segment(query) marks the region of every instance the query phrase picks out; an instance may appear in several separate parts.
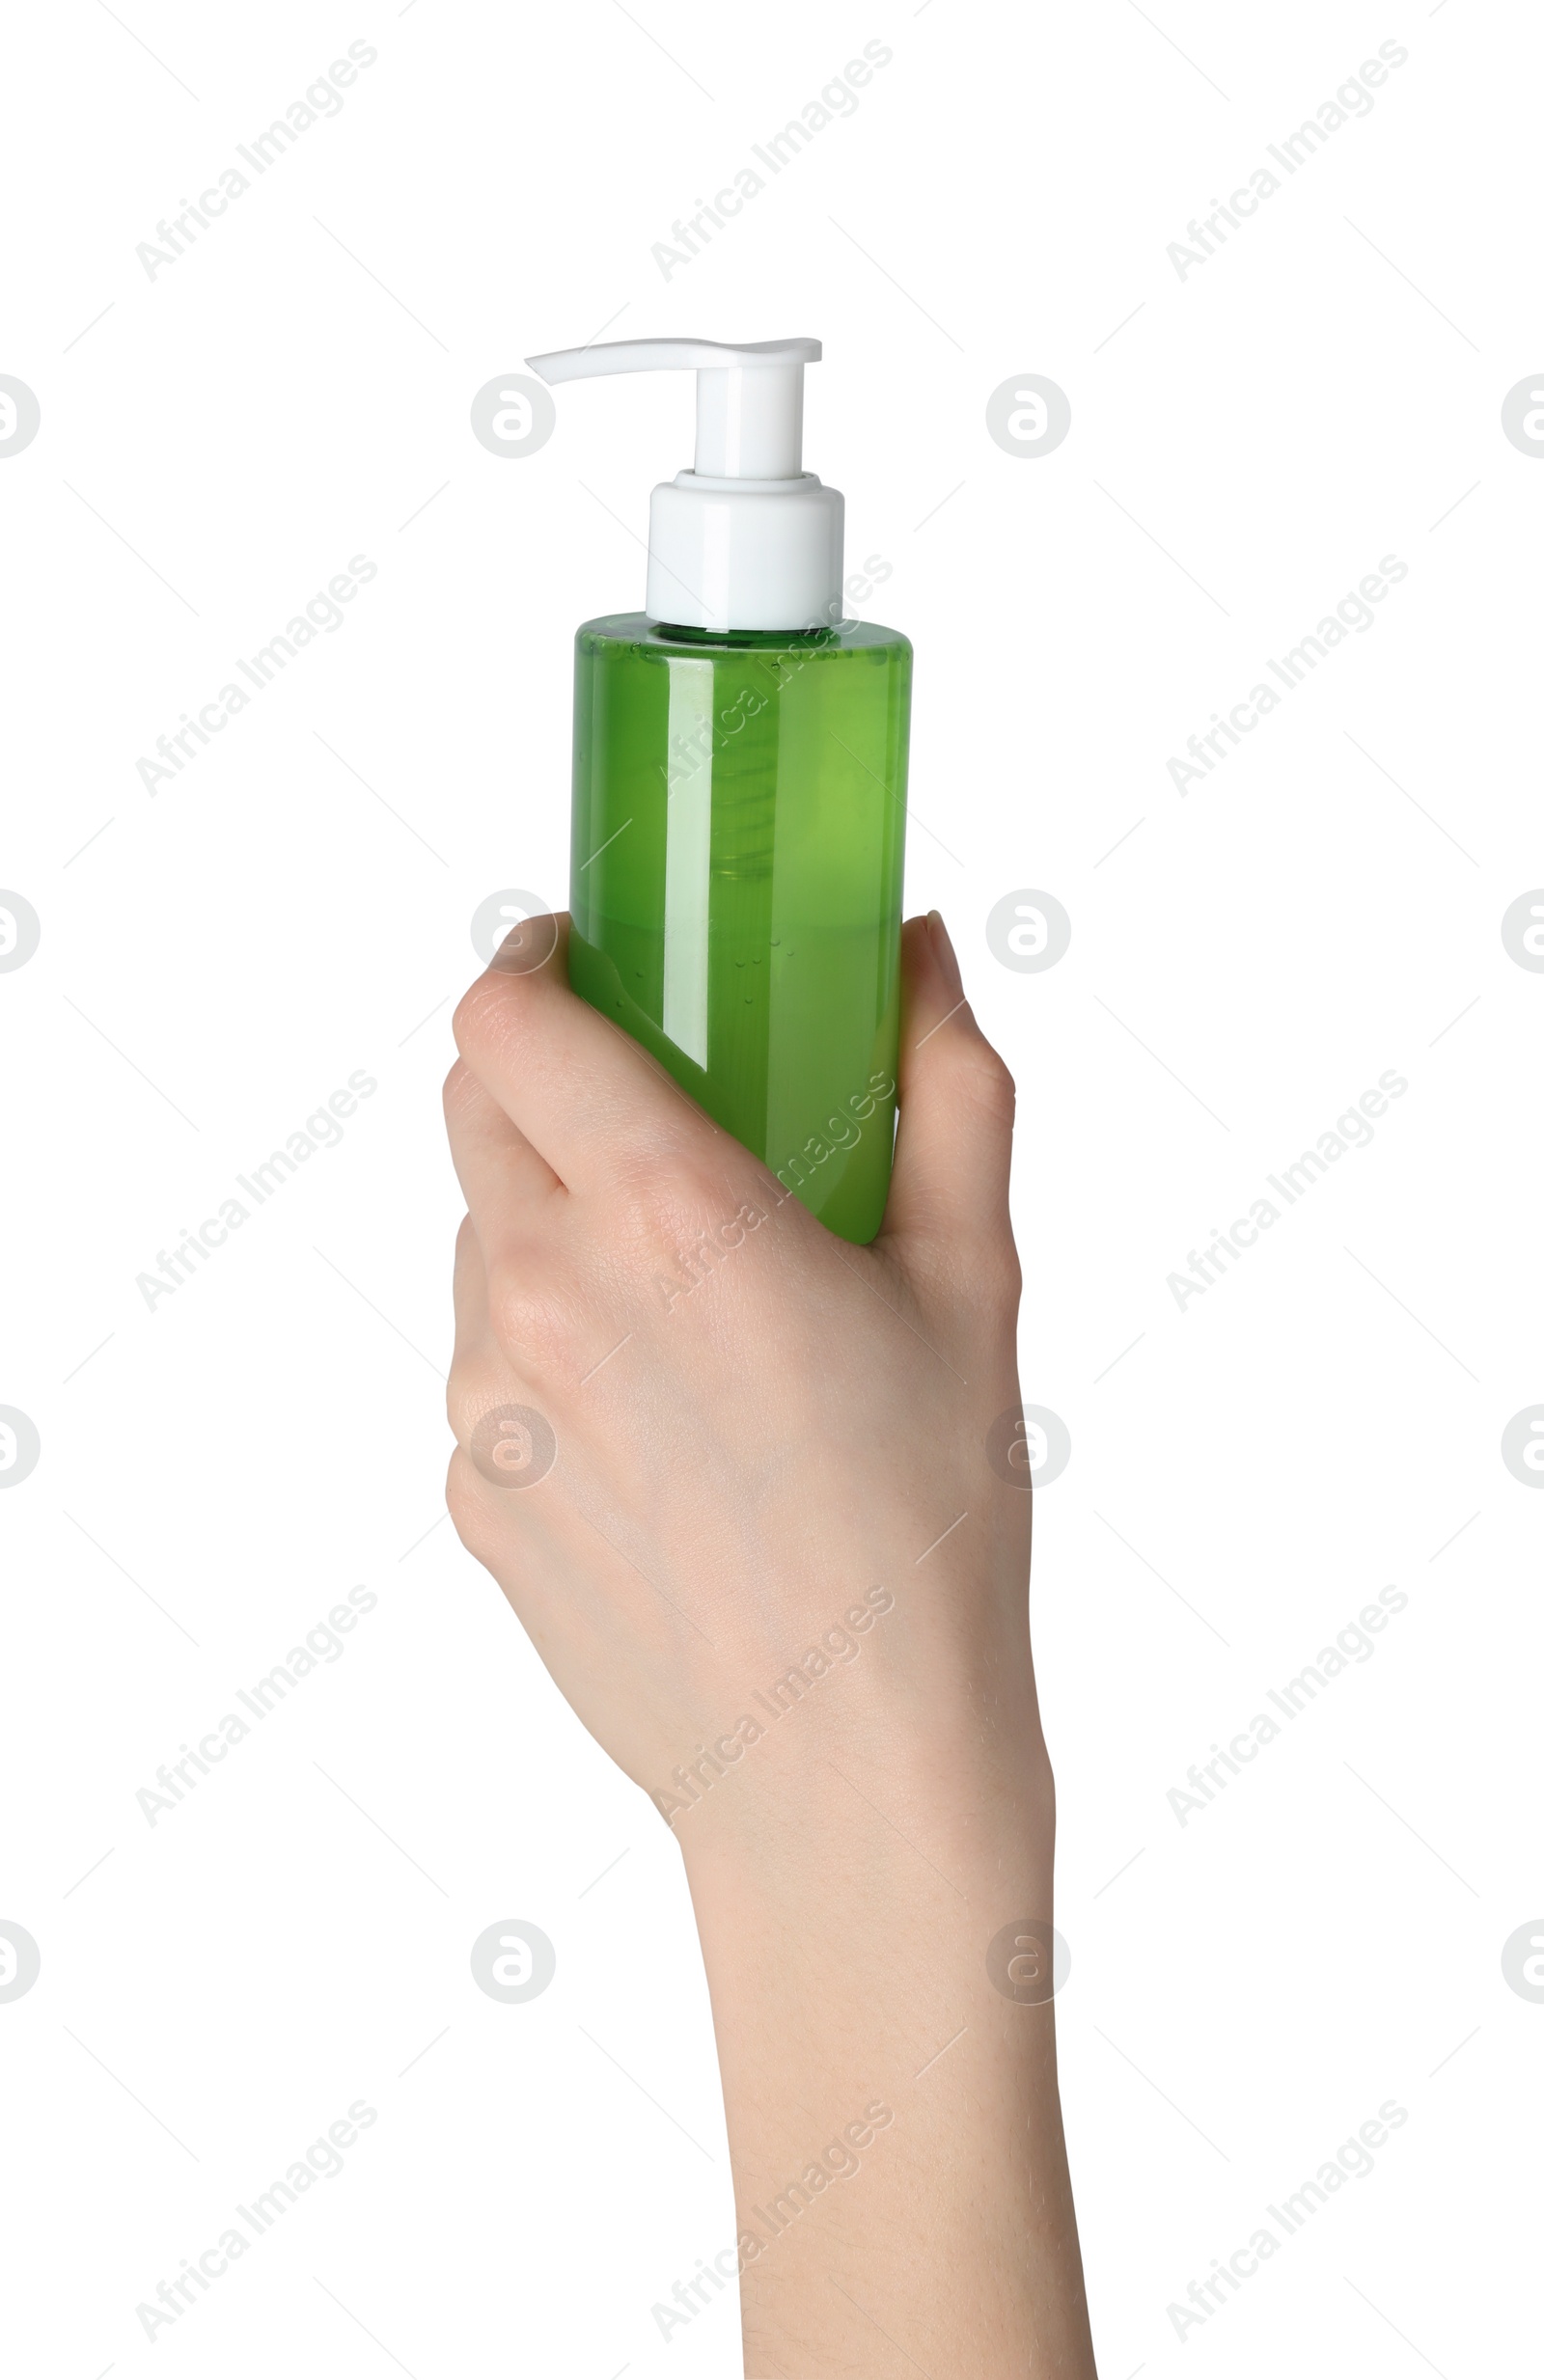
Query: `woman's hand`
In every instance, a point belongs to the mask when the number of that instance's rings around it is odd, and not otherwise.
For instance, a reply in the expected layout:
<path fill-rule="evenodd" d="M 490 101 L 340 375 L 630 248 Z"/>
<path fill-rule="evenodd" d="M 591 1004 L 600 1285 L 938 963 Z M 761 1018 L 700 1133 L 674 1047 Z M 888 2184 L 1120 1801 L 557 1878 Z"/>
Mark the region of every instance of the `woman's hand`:
<path fill-rule="evenodd" d="M 736 2177 L 749 2374 L 898 2369 L 871 2316 L 931 2375 L 1025 2370 L 1091 2372 L 1057 2110 L 1049 1998 L 1020 2005 L 987 1970 L 1003 1929 L 1050 1917 L 1051 1783 L 1034 1699 L 1027 1623 L 1030 1493 L 987 1454 L 992 1426 L 1014 1409 L 1018 1272 L 1006 1208 L 1013 1084 L 972 1019 L 941 919 L 906 925 L 899 1133 L 885 1229 L 867 1249 L 837 1240 L 619 1029 L 566 989 L 563 922 L 529 921 L 459 1004 L 445 1110 L 468 1214 L 457 1243 L 449 1505 L 464 1544 L 493 1572 L 569 1704 L 678 1835 L 708 1961 Z M 850 2126 L 871 2135 L 865 2153 L 840 2146 Z"/>

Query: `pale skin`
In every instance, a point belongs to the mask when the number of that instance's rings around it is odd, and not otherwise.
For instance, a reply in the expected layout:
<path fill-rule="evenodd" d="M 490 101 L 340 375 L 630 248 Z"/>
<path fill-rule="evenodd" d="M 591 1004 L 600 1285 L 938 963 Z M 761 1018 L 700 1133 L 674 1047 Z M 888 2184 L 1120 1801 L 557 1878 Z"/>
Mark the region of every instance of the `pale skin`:
<path fill-rule="evenodd" d="M 466 1209 L 455 1253 L 450 1509 L 462 1541 L 492 1573 L 581 1721 L 673 1826 L 686 1867 L 711 1995 L 734 2178 L 746 2379 L 1092 2380 L 1094 2369 L 1058 2096 L 1052 2001 L 1014 1999 L 988 1971 L 991 1945 L 1018 1921 L 1052 1919 L 1053 1783 L 1037 1710 L 1028 1626 L 1031 1495 L 987 1461 L 988 1433 L 1019 1398 L 1014 1339 L 1020 1284 L 1007 1201 L 1014 1085 L 971 1015 L 948 936 L 936 916 L 904 928 L 898 1147 L 884 1228 L 868 1248 L 839 1241 L 624 1035 L 566 988 L 565 923 L 529 922 L 460 1002 L 444 1106 Z M 529 1436 L 488 1417 L 514 1406 L 545 1417 L 557 1451 L 540 1478 Z M 801 1662 L 804 1690 L 771 1688 Z M 1036 1973 L 1034 1938 L 1013 1974 Z"/>

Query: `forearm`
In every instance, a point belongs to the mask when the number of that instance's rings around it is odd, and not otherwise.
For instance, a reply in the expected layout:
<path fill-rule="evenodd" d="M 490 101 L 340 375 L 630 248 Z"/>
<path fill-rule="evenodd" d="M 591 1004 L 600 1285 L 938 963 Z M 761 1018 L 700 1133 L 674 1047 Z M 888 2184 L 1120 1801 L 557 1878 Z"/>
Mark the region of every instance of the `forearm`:
<path fill-rule="evenodd" d="M 734 2175 L 748 2380 L 896 2372 L 897 2349 L 933 2380 L 1021 2380 L 1026 2371 L 1087 2380 L 1093 2370 L 1057 2093 L 1052 1999 L 1036 1987 L 1037 1937 L 1014 1968 L 1024 1999 L 1008 1998 L 1011 1941 L 988 1952 L 1016 1919 L 1050 1923 L 1053 1817 L 1049 1772 L 1033 1720 L 1007 1747 L 979 1730 L 968 1744 L 909 1743 L 848 1699 L 792 1711 L 747 1756 L 768 1764 L 753 1804 L 730 1779 L 678 1819 L 714 2008 Z"/>

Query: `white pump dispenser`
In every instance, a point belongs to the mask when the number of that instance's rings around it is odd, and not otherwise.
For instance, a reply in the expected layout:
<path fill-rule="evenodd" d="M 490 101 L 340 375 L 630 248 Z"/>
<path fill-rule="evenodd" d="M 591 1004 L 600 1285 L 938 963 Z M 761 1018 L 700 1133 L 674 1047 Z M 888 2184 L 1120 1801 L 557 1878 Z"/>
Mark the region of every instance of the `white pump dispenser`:
<path fill-rule="evenodd" d="M 533 356 L 526 362 L 547 383 L 642 370 L 689 369 L 697 372 L 697 439 L 694 466 L 651 493 L 646 611 L 654 621 L 712 631 L 738 629 L 794 632 L 834 625 L 842 616 L 843 499 L 801 468 L 804 365 L 821 359 L 819 341 L 800 339 L 734 345 L 701 340 L 673 338 L 615 342 Z"/>

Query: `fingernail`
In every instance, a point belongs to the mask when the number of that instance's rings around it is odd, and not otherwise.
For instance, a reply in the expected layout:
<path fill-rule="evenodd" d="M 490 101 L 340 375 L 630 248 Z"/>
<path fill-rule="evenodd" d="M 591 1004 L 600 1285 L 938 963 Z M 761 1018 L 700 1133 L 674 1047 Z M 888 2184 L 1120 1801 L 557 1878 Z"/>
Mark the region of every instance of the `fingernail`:
<path fill-rule="evenodd" d="M 540 913 L 528 918 L 514 928 L 502 942 L 488 964 L 491 971 L 512 973 L 533 972 L 545 964 L 557 946 L 558 925 L 556 916 Z"/>
<path fill-rule="evenodd" d="M 941 971 L 954 998 L 963 997 L 963 984 L 957 958 L 942 916 L 936 910 L 928 912 L 927 922 L 933 949 Z"/>

